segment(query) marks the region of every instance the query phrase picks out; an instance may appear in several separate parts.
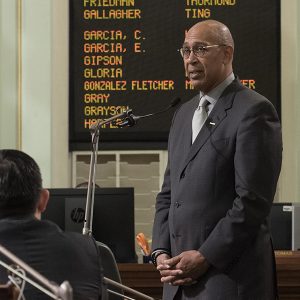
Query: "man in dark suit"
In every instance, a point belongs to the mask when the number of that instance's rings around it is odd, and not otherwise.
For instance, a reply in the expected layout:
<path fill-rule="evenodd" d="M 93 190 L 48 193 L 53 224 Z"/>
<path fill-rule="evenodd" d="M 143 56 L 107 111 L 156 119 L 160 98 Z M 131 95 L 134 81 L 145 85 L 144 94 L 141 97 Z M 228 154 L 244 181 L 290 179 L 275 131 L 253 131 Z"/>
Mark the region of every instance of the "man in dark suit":
<path fill-rule="evenodd" d="M 233 300 L 237 299 L 264 300 L 277 299 L 275 259 L 267 220 L 271 208 L 281 167 L 282 151 L 281 129 L 277 114 L 273 106 L 265 97 L 243 86 L 233 74 L 232 66 L 234 47 L 234 41 L 228 28 L 222 23 L 212 20 L 206 20 L 195 25 L 187 32 L 181 52 L 186 73 L 194 88 L 201 93 L 180 107 L 174 116 L 169 136 L 168 153 L 168 163 L 161 192 L 157 196 L 155 221 L 153 229 L 152 256 L 161 275 L 161 280 L 164 284 L 164 300 L 176 299 Z"/>
<path fill-rule="evenodd" d="M 0 150 L 0 244 L 10 251 L 49 280 L 55 282 L 60 285 L 63 281 L 69 281 L 73 289 L 73 300 L 96 300 L 101 299 L 102 268 L 100 263 L 97 246 L 92 238 L 75 233 L 64 233 L 58 226 L 48 221 L 40 220 L 41 214 L 46 208 L 49 196 L 48 190 L 42 188 L 42 181 L 39 167 L 31 157 L 21 151 L 13 150 Z M 49 299 L 49 297 L 28 283 L 26 283 L 24 295 L 28 299 Z M 0 282 L 5 284 L 8 280 L 7 270 L 0 265 Z M 0 259 L 8 264 L 13 264 L 1 254 Z"/>

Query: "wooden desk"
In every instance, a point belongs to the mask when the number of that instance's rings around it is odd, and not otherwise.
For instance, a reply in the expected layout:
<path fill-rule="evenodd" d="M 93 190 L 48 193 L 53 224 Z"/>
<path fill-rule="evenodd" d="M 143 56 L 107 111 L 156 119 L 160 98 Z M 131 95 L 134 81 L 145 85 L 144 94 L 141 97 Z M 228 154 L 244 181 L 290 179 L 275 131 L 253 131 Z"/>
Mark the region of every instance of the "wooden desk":
<path fill-rule="evenodd" d="M 289 251 L 280 251 L 276 253 L 276 259 L 278 282 L 278 287 L 280 300 L 300 300 L 300 251 L 295 252 Z M 118 265 L 123 284 L 132 288 L 155 298 L 162 298 L 162 286 L 158 272 L 152 264 L 120 264 Z"/>
<path fill-rule="evenodd" d="M 122 282 L 125 285 L 141 292 L 152 297 L 162 299 L 162 284 L 160 280 L 159 272 L 155 268 L 153 264 L 118 264 L 119 269 Z"/>
<path fill-rule="evenodd" d="M 289 300 L 294 299 L 292 300 L 300 299 L 300 251 L 277 251 L 275 255 L 276 255 L 276 263 L 277 271 L 278 287 L 280 300 Z"/>

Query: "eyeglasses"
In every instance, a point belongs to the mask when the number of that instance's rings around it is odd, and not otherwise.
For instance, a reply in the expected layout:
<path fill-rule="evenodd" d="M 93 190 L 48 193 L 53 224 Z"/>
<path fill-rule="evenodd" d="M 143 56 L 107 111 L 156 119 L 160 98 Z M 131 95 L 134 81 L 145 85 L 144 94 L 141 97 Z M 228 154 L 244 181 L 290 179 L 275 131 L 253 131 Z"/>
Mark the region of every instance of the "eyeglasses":
<path fill-rule="evenodd" d="M 206 53 L 207 53 L 209 48 L 225 46 L 227 45 L 208 45 L 206 46 L 199 46 L 195 48 L 192 48 L 184 47 L 178 50 L 179 52 L 180 50 L 181 55 L 184 59 L 188 59 L 190 56 L 190 55 L 192 51 L 194 55 L 199 58 L 204 57 Z"/>

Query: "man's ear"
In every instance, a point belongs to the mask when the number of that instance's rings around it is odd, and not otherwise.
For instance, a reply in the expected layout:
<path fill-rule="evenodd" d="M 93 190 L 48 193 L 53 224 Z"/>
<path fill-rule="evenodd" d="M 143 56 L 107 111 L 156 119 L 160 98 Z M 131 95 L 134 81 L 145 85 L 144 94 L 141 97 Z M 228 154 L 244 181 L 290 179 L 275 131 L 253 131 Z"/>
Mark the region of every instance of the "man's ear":
<path fill-rule="evenodd" d="M 234 51 L 232 47 L 230 46 L 224 46 L 224 64 L 227 65 L 228 63 L 232 63 L 233 57 L 233 53 Z"/>
<path fill-rule="evenodd" d="M 49 191 L 46 189 L 42 189 L 40 193 L 40 195 L 36 208 L 35 216 L 39 219 L 41 218 L 41 213 L 45 211 L 48 203 L 49 197 Z"/>

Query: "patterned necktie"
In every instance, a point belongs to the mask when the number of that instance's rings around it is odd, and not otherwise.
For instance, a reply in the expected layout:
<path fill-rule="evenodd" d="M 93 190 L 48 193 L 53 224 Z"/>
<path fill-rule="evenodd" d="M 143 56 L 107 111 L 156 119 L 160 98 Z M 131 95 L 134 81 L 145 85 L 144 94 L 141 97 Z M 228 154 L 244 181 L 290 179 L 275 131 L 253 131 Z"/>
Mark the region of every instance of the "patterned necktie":
<path fill-rule="evenodd" d="M 193 144 L 195 140 L 202 127 L 208 116 L 206 109 L 209 102 L 205 97 L 206 96 L 203 96 L 200 101 L 199 105 L 195 111 L 192 121 L 192 142 Z"/>

